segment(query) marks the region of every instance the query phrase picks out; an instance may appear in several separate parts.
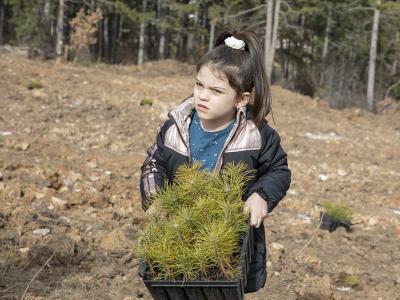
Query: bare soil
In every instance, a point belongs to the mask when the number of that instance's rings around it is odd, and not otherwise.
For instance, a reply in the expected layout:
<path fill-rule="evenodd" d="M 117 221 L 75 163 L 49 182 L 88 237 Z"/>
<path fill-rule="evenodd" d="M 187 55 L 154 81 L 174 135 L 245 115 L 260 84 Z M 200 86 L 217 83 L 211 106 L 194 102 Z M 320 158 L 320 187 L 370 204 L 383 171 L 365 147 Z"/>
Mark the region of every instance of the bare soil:
<path fill-rule="evenodd" d="M 157 126 L 166 118 L 167 112 L 192 92 L 193 67 L 172 61 L 146 64 L 142 67 L 97 65 L 82 66 L 30 60 L 21 55 L 0 54 L 0 299 L 85 299 L 152 299 L 138 276 L 138 260 L 132 249 L 141 230 L 146 225 L 146 215 L 142 212 L 138 186 L 141 166 L 148 148 L 154 140 Z M 265 221 L 268 246 L 268 278 L 266 287 L 257 293 L 246 295 L 247 299 L 400 299 L 400 109 L 386 109 L 384 114 L 376 115 L 359 109 L 333 110 L 325 103 L 273 86 L 274 123 L 270 117 L 270 123 L 280 133 L 293 175 L 292 185 L 286 197 Z M 342 227 L 331 233 L 318 228 L 322 202 L 327 200 L 345 203 L 353 212 L 353 231 L 347 232 Z M 28 85 L 33 80 L 39 81 L 44 88 L 29 90 Z M 139 105 L 144 98 L 152 101 L 154 105 Z"/>

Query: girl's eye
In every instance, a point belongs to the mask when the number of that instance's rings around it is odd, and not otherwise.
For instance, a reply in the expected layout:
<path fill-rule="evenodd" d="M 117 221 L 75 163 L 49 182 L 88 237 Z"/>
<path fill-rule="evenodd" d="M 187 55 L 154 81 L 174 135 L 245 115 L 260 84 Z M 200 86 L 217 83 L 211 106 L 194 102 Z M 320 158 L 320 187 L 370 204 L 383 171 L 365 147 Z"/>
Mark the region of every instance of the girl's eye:
<path fill-rule="evenodd" d="M 222 94 L 222 91 L 214 89 L 214 91 L 213 89 L 214 93 L 218 94 Z"/>
<path fill-rule="evenodd" d="M 203 85 L 201 83 L 197 82 L 194 84 L 198 87 L 203 87 Z"/>

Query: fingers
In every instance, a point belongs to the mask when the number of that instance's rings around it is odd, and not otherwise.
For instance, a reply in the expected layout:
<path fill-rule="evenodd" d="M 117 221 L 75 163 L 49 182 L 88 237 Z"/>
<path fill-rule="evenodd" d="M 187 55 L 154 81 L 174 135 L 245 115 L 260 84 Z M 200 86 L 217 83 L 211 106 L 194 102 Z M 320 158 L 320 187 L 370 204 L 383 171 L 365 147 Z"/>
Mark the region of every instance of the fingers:
<path fill-rule="evenodd" d="M 259 225 L 257 226 L 259 218 L 256 214 L 252 213 L 254 214 L 251 214 L 250 222 L 250 226 L 257 227 L 258 229 Z"/>
<path fill-rule="evenodd" d="M 255 227 L 258 228 L 259 228 L 262 222 L 262 218 L 258 217 L 260 218 L 257 218 L 257 223 Z"/>

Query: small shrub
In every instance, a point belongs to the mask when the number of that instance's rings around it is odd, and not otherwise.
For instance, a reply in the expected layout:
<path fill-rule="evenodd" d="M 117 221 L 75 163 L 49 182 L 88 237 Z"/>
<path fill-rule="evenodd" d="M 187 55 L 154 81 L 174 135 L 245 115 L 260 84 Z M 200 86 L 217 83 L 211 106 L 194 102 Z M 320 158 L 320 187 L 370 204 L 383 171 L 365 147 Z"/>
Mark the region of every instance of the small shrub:
<path fill-rule="evenodd" d="M 352 213 L 348 207 L 344 205 L 339 203 L 329 202 L 325 202 L 324 201 L 323 206 L 325 210 L 325 214 L 330 216 L 342 222 L 348 223 L 348 225 L 351 221 L 352 217 Z"/>
<path fill-rule="evenodd" d="M 140 102 L 140 106 L 144 106 L 147 105 L 152 106 L 153 104 L 153 100 L 149 98 L 145 97 L 146 98 L 142 98 Z"/>
<path fill-rule="evenodd" d="M 359 285 L 360 281 L 358 276 L 356 275 L 348 275 L 345 277 L 344 284 L 345 282 L 346 286 L 351 287 L 355 287 Z"/>
<path fill-rule="evenodd" d="M 36 89 L 40 89 L 44 87 L 43 83 L 38 80 L 31 80 L 28 85 L 27 88 L 30 90 Z"/>

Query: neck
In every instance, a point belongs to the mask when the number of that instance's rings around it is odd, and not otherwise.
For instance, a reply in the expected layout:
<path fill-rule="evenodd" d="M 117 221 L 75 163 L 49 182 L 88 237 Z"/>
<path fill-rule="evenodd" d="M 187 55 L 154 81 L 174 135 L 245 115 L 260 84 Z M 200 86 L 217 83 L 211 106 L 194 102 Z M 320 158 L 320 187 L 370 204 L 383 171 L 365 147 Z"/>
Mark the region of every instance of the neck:
<path fill-rule="evenodd" d="M 219 131 L 224 129 L 229 126 L 229 124 L 234 120 L 235 116 L 236 116 L 234 112 L 230 118 L 225 118 L 221 120 L 212 120 L 200 119 L 200 123 L 203 129 L 207 131 L 213 132 L 214 131 Z"/>

